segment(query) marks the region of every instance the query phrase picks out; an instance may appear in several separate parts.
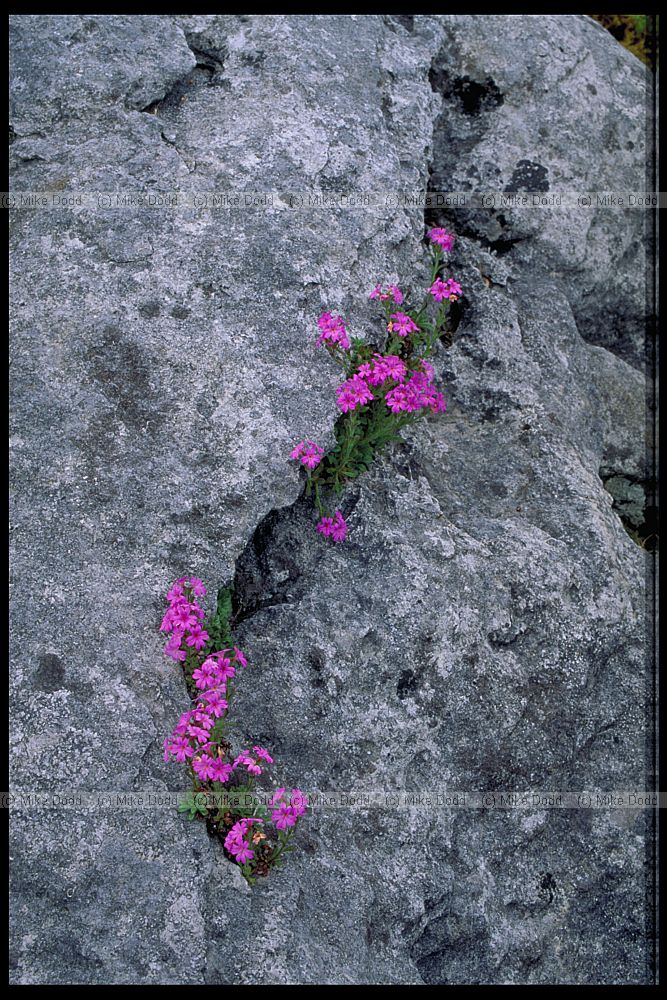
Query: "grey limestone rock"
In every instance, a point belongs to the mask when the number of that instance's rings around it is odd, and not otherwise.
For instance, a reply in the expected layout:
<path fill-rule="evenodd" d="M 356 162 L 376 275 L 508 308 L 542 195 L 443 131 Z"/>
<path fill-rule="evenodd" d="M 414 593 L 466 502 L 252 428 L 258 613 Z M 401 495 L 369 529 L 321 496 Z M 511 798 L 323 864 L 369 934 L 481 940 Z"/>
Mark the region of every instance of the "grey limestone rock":
<path fill-rule="evenodd" d="M 432 186 L 437 190 L 476 193 L 496 191 L 507 196 L 490 206 L 454 206 L 448 215 L 455 226 L 503 253 L 512 250 L 512 260 L 529 272 L 556 276 L 567 292 L 581 335 L 644 369 L 652 214 L 630 202 L 630 196 L 641 197 L 649 186 L 651 94 L 650 72 L 619 45 L 610 45 L 604 28 L 590 18 L 553 15 L 459 15 L 446 18 L 444 42 L 431 68 L 432 84 L 443 99 L 435 136 Z M 557 199 L 564 195 L 572 195 L 562 206 Z"/>
<path fill-rule="evenodd" d="M 258 195 L 257 203 L 221 208 L 110 204 L 12 212 L 12 656 L 11 979 L 15 984 L 538 983 L 650 983 L 650 813 L 640 810 L 501 809 L 314 809 L 287 868 L 251 892 L 202 827 L 165 810 L 38 810 L 19 800 L 22 791 L 185 789 L 186 775 L 162 760 L 162 742 L 188 701 L 176 668 L 162 656 L 158 627 L 166 588 L 175 577 L 195 572 L 212 587 L 234 579 L 238 640 L 251 661 L 238 699 L 239 726 L 275 751 L 281 783 L 312 791 L 643 789 L 648 773 L 650 670 L 644 590 L 648 556 L 626 534 L 599 473 L 644 479 L 644 394 L 637 327 L 621 331 L 620 274 L 631 321 L 639 320 L 644 269 L 640 215 L 478 214 L 443 219 L 461 231 L 451 261 L 466 297 L 452 346 L 436 356 L 449 413 L 418 425 L 345 495 L 350 543 L 329 547 L 316 535 L 299 474 L 285 460 L 292 444 L 305 436 L 330 445 L 336 416 L 334 366 L 313 348 L 315 319 L 326 307 L 346 313 L 355 332 L 371 330 L 369 291 L 378 279 L 418 287 L 426 278 L 423 204 L 388 204 L 380 213 L 331 201 L 341 193 L 412 191 L 510 181 L 517 162 L 540 161 L 553 188 L 562 183 L 636 184 L 646 154 L 639 115 L 647 78 L 637 61 L 583 16 L 518 17 L 298 15 L 20 15 L 12 20 L 13 191 L 204 194 L 224 190 Z M 483 87 L 477 112 L 469 115 L 459 81 Z M 556 126 L 555 84 L 571 97 Z M 500 239 L 518 240 L 503 255 L 489 247 Z M 297 201 L 308 192 L 322 197 L 310 209 Z M 609 315 L 605 335 L 594 316 Z"/>

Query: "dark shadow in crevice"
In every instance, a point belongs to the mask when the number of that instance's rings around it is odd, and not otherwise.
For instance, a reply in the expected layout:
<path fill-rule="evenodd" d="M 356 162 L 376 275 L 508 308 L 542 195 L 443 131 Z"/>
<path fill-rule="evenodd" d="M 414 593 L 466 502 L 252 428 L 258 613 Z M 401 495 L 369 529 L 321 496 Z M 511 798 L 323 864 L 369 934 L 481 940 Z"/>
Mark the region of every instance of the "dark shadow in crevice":
<path fill-rule="evenodd" d="M 232 625 L 235 627 L 264 608 L 285 604 L 297 599 L 301 590 L 299 585 L 303 572 L 298 555 L 300 544 L 299 532 L 294 532 L 294 536 L 290 541 L 290 521 L 303 521 L 305 503 L 302 493 L 292 506 L 272 510 L 260 521 L 243 551 L 237 559 L 232 587 Z M 284 540 L 287 544 L 282 545 L 279 540 Z"/>
<path fill-rule="evenodd" d="M 459 112 L 468 116 L 474 116 L 484 112 L 491 111 L 504 104 L 504 96 L 494 81 L 490 76 L 481 81 L 473 79 L 466 75 L 455 77 L 438 65 L 437 58 L 433 63 L 429 72 L 429 81 L 433 91 L 442 95 L 443 99 L 454 103 Z"/>
<path fill-rule="evenodd" d="M 207 87 L 229 87 L 229 83 L 223 75 L 226 52 L 197 48 L 190 45 L 191 50 L 197 61 L 196 66 L 187 74 L 176 82 L 164 97 L 151 103 L 140 110 L 145 113 L 161 116 L 172 114 L 178 110 L 180 106 L 197 92 Z"/>
<path fill-rule="evenodd" d="M 402 27 L 409 33 L 413 33 L 414 29 L 414 25 L 415 15 L 386 15 L 387 21 L 390 28 L 393 28 L 393 24 L 398 24 Z"/>
<path fill-rule="evenodd" d="M 323 547 L 333 544 L 315 531 L 319 515 L 311 497 L 306 497 L 306 482 L 303 490 L 291 505 L 271 510 L 258 524 L 246 546 L 237 559 L 232 584 L 232 612 L 231 623 L 234 628 L 263 609 L 288 604 L 296 604 L 312 586 L 312 579 L 317 573 Z M 337 499 L 336 506 L 347 519 L 356 507 L 360 494 L 354 483 L 350 483 L 341 497 Z"/>

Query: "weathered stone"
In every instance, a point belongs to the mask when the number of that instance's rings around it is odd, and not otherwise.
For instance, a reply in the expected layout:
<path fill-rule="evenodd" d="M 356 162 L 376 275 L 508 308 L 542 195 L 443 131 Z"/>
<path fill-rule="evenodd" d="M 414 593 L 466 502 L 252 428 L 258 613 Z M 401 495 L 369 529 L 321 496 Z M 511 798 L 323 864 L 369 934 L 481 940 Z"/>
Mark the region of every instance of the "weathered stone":
<path fill-rule="evenodd" d="M 445 213 L 455 226 L 503 253 L 512 250 L 512 260 L 530 274 L 540 272 L 555 277 L 566 290 L 582 336 L 617 353 L 640 369 L 644 369 L 647 310 L 647 255 L 650 251 L 651 213 L 629 204 L 629 196 L 646 192 L 648 159 L 651 155 L 649 70 L 619 45 L 610 44 L 604 29 L 591 18 L 553 15 L 457 15 L 444 19 L 445 39 L 431 70 L 431 83 L 443 100 L 435 136 L 432 186 L 436 190 L 476 193 L 498 191 L 512 197 L 530 193 L 527 205 L 498 200 L 494 208 L 455 205 Z M 562 195 L 572 195 L 572 201 L 558 205 Z"/>
<path fill-rule="evenodd" d="M 328 547 L 315 533 L 298 473 L 285 462 L 290 446 L 306 435 L 328 445 L 334 423 L 336 370 L 313 346 L 315 318 L 326 307 L 346 312 L 356 333 L 370 329 L 369 290 L 378 279 L 424 283 L 423 208 L 388 205 L 382 213 L 331 204 L 297 207 L 308 193 L 418 191 L 442 184 L 445 129 L 451 127 L 451 166 L 464 172 L 475 154 L 462 129 L 469 101 L 498 123 L 487 153 L 505 170 L 525 158 L 560 170 L 555 183 L 585 180 L 585 156 L 597 156 L 604 183 L 633 183 L 640 142 L 614 175 L 603 135 L 613 107 L 642 96 L 640 64 L 581 16 L 522 18 L 519 27 L 535 45 L 568 35 L 568 51 L 540 59 L 525 42 L 502 73 L 509 43 L 500 18 L 441 16 L 94 16 L 14 17 L 13 190 L 267 193 L 272 202 L 227 209 L 114 207 L 13 212 L 12 454 L 13 458 L 12 777 L 14 790 L 185 788 L 186 774 L 162 762 L 162 740 L 187 702 L 179 672 L 162 657 L 158 628 L 166 584 L 190 571 L 214 586 L 235 579 L 238 640 L 250 657 L 235 716 L 241 731 L 275 749 L 281 783 L 311 790 L 605 790 L 645 786 L 647 673 L 643 589 L 646 555 L 627 536 L 599 475 L 645 479 L 643 377 L 590 332 L 586 308 L 612 309 L 619 267 L 639 287 L 642 261 L 616 250 L 637 240 L 636 217 L 614 215 L 618 242 L 583 234 L 571 272 L 566 247 L 574 219 L 553 213 L 500 257 L 487 249 L 498 237 L 493 216 L 464 220 L 452 262 L 466 299 L 453 347 L 436 358 L 449 414 L 416 426 L 343 500 L 352 530 L 349 544 Z M 318 809 L 306 820 L 287 869 L 251 891 L 198 824 L 161 810 L 38 811 L 19 804 L 12 815 L 12 981 L 16 983 L 648 983 L 648 814 L 628 810 Z M 558 73 L 599 90 L 596 127 L 572 112 L 567 139 L 533 135 L 528 84 Z M 528 139 L 509 138 L 508 128 L 523 121 Z M 470 85 L 435 86 L 445 72 Z M 447 127 L 438 86 L 453 107 Z"/>

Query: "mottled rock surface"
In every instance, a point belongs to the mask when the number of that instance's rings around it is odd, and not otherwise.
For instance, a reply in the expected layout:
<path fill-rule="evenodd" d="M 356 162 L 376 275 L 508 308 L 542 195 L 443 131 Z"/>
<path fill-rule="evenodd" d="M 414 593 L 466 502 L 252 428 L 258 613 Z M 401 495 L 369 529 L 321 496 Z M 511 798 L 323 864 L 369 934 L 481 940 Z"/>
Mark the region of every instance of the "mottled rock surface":
<path fill-rule="evenodd" d="M 436 359 L 450 412 L 415 429 L 345 496 L 351 542 L 332 548 L 316 538 L 298 474 L 284 462 L 291 443 L 306 435 L 327 445 L 336 417 L 333 366 L 312 348 L 314 321 L 325 306 L 345 312 L 358 332 L 369 325 L 368 291 L 377 279 L 424 282 L 424 207 L 298 207 L 295 194 L 453 189 L 489 160 L 501 173 L 478 181 L 506 187 L 522 158 L 544 165 L 552 185 L 583 183 L 634 184 L 645 160 L 640 115 L 629 132 L 630 105 L 643 100 L 645 73 L 639 63 L 585 17 L 387 16 L 23 16 L 12 21 L 12 171 L 15 191 L 266 192 L 272 202 L 237 209 L 117 207 L 14 211 L 12 218 L 13 778 L 14 790 L 185 788 L 185 775 L 162 761 L 162 739 L 186 704 L 185 686 L 162 654 L 157 630 L 167 583 L 189 571 L 215 586 L 235 578 L 239 640 L 253 662 L 240 693 L 238 717 L 252 738 L 274 748 L 283 780 L 306 789 L 627 789 L 646 786 L 648 679 L 644 586 L 647 555 L 629 539 L 600 480 L 601 467 L 630 480 L 644 478 L 644 398 L 637 330 L 595 329 L 595 317 L 618 316 L 618 275 L 637 297 L 643 276 L 641 216 L 622 214 L 445 217 L 463 231 L 452 258 L 466 301 L 453 345 Z M 252 892 L 199 826 L 166 811 L 39 811 L 18 806 L 12 814 L 12 981 L 16 983 L 647 983 L 651 973 L 647 813 L 624 810 L 318 810 L 306 823 L 288 869 Z M 489 76 L 504 100 L 483 98 L 476 113 L 455 106 L 464 77 L 486 87 Z M 559 87 L 569 95 L 558 132 L 551 131 Z M 605 128 L 620 113 L 624 145 L 613 145 Z M 500 256 L 488 244 L 517 238 Z"/>
<path fill-rule="evenodd" d="M 638 59 L 629 59 L 621 45 L 611 46 L 604 28 L 590 18 L 570 16 L 470 15 L 447 18 L 444 44 L 432 64 L 431 82 L 443 99 L 434 142 L 433 188 L 437 190 L 474 193 L 498 192 L 528 199 L 527 204 L 496 200 L 493 206 L 455 206 L 445 214 L 456 227 L 503 254 L 512 251 L 512 261 L 525 272 L 556 276 L 567 292 L 582 337 L 606 347 L 643 371 L 644 362 L 652 215 L 628 202 L 651 188 L 648 167 L 651 158 L 649 73 Z M 545 207 L 533 207 L 533 198 Z"/>

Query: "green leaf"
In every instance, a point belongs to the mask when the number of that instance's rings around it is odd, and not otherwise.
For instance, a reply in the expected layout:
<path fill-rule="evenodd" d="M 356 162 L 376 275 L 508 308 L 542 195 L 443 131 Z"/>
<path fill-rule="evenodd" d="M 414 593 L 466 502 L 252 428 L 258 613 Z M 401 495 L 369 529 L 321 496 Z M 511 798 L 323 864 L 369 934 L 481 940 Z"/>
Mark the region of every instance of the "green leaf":
<path fill-rule="evenodd" d="M 231 619 L 233 611 L 232 598 L 232 588 L 222 588 L 218 591 L 216 611 L 214 615 L 207 624 L 207 629 L 210 638 L 206 648 L 207 653 L 216 651 L 233 646 Z"/>

